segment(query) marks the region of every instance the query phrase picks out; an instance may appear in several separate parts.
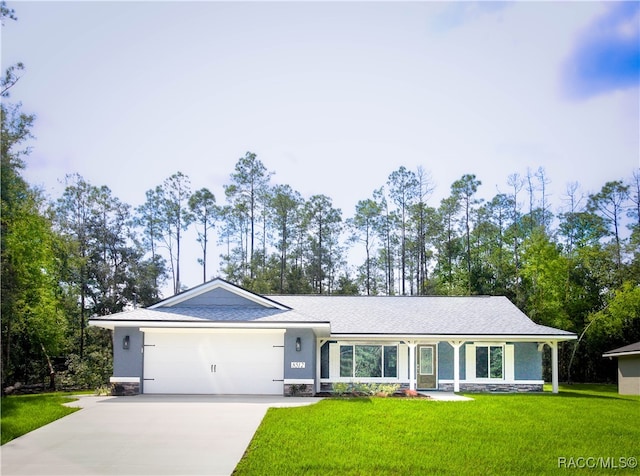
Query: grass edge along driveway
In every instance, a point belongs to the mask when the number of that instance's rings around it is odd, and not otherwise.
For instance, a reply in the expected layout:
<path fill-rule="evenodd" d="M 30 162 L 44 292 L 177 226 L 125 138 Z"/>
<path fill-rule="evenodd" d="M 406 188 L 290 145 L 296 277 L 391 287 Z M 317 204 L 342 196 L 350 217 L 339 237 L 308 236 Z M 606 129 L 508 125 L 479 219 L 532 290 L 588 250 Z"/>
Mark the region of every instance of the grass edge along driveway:
<path fill-rule="evenodd" d="M 67 407 L 62 404 L 77 400 L 68 394 L 58 393 L 7 396 L 1 398 L 0 405 L 1 416 L 0 421 L 1 432 L 0 443 L 2 445 L 16 438 L 74 412 L 81 409 L 77 407 Z"/>
<path fill-rule="evenodd" d="M 438 402 L 421 399 L 373 398 L 328 399 L 308 407 L 270 409 L 233 475 L 321 474 L 325 475 L 400 474 L 546 474 L 578 469 L 573 464 L 593 473 L 610 473 L 614 464 L 616 474 L 640 474 L 640 468 L 631 468 L 640 456 L 640 398 L 619 396 L 614 386 L 571 385 L 561 387 L 560 394 L 472 394 L 473 402 Z M 587 461 L 596 468 L 585 467 Z"/>

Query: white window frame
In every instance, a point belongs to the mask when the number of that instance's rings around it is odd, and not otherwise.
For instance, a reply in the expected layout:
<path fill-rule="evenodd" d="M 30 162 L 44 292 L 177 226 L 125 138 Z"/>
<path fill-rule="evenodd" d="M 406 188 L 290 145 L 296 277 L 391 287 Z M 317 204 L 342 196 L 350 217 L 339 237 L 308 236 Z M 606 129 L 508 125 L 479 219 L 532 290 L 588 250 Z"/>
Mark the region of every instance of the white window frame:
<path fill-rule="evenodd" d="M 473 360 L 472 365 L 468 366 L 468 371 L 471 366 L 473 370 L 473 380 L 480 382 L 504 382 L 506 380 L 506 372 L 507 368 L 506 363 L 507 358 L 506 343 L 488 342 L 477 342 L 472 345 Z M 491 369 L 491 355 L 490 348 L 493 347 L 500 347 L 502 350 L 502 377 L 490 377 Z M 476 357 L 478 348 L 487 348 L 487 353 L 488 377 L 480 377 L 476 375 L 477 365 Z"/>
<path fill-rule="evenodd" d="M 332 355 L 337 358 L 337 362 L 331 362 L 332 353 L 330 348 L 329 355 L 330 359 L 329 366 L 330 368 L 329 379 L 322 379 L 322 381 L 341 382 L 352 382 L 357 381 L 365 383 L 370 382 L 391 382 L 400 381 L 401 366 L 400 353 L 400 342 L 388 342 L 338 341 L 334 344 L 337 350 Z M 376 346 L 382 348 L 381 363 L 382 377 L 354 377 L 355 361 L 355 346 Z M 340 361 L 341 355 L 340 346 L 352 346 L 352 376 L 343 378 L 340 374 Z M 384 374 L 385 363 L 384 358 L 384 347 L 394 347 L 396 350 L 396 376 L 385 377 Z"/>

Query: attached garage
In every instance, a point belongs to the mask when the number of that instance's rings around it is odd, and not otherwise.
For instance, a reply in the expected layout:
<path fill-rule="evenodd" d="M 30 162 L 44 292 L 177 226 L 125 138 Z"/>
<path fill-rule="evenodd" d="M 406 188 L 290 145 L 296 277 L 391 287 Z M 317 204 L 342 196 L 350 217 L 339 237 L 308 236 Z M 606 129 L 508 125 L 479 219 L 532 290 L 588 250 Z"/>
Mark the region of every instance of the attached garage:
<path fill-rule="evenodd" d="M 142 392 L 148 394 L 249 394 L 282 395 L 284 376 L 284 330 L 267 330 L 255 329 L 242 331 L 207 329 L 173 329 L 143 328 L 144 337 L 143 352 L 143 379 Z"/>

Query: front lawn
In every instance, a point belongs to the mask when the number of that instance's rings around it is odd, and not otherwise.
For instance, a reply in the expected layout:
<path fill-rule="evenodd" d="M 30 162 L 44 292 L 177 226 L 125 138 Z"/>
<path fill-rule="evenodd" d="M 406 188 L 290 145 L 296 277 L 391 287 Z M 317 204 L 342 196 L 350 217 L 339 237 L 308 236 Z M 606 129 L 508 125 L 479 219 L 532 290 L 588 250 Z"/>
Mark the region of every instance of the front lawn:
<path fill-rule="evenodd" d="M 562 471 L 570 465 L 600 464 L 594 471 L 610 472 L 604 465 L 617 464 L 616 474 L 637 473 L 637 469 L 621 468 L 620 464 L 633 464 L 640 455 L 640 400 L 636 397 L 619 397 L 612 386 L 573 385 L 561 388 L 561 394 L 473 394 L 474 401 L 458 402 L 438 402 L 421 399 L 381 398 L 327 399 L 313 406 L 270 409 L 235 471 L 235 475 L 323 474 L 377 474 L 545 474 Z M 599 462 L 585 458 L 605 458 Z"/>
<path fill-rule="evenodd" d="M 78 399 L 58 393 L 54 394 L 45 394 L 12 396 L 2 397 L 0 404 L 1 416 L 0 422 L 1 432 L 1 445 L 11 440 L 78 410 L 80 408 L 71 408 L 61 405 Z"/>

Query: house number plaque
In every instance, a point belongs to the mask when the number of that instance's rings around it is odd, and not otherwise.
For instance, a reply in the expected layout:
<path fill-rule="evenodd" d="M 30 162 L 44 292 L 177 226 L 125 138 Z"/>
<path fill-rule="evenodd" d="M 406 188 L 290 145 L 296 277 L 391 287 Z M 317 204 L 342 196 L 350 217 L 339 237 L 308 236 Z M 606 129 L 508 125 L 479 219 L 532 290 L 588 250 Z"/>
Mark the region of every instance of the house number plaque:
<path fill-rule="evenodd" d="M 294 369 L 304 369 L 306 364 L 306 362 L 296 362 L 292 361 L 291 364 L 291 368 Z"/>

